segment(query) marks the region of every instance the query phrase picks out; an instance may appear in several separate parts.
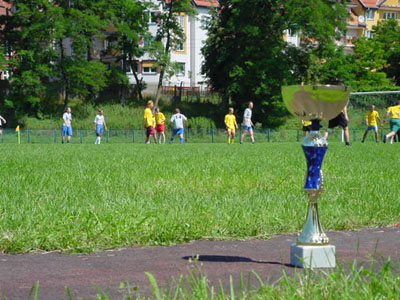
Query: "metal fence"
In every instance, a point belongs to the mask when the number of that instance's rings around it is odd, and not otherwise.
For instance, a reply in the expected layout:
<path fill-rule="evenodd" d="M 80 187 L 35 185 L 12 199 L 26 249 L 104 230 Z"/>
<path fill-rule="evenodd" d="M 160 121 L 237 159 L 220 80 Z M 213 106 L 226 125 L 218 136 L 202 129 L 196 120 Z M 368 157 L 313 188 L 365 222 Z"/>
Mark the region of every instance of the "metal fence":
<path fill-rule="evenodd" d="M 304 133 L 300 130 L 284 130 L 262 129 L 255 129 L 254 132 L 256 143 L 279 142 L 298 142 L 302 140 Z M 185 141 L 189 143 L 226 143 L 226 131 L 223 129 L 185 129 Z M 145 140 L 145 130 L 121 129 L 111 129 L 104 132 L 102 143 L 143 143 Z M 61 143 L 61 134 L 60 130 L 20 130 L 20 137 L 21 144 L 42 144 Z M 78 130 L 73 131 L 72 144 L 89 144 L 94 143 L 95 138 L 95 134 L 93 130 Z M 17 131 L 10 129 L 5 129 L 0 137 L 0 143 L 9 144 L 18 144 Z M 354 129 L 350 131 L 350 137 L 351 141 L 360 141 L 364 132 L 362 129 Z M 329 138 L 330 141 L 342 141 L 342 130 L 336 128 Z M 373 132 L 370 132 L 366 140 L 373 141 L 374 137 Z M 238 143 L 240 138 L 241 130 L 237 130 L 236 141 Z M 166 135 L 167 142 L 172 133 L 167 131 Z M 385 130 L 380 130 L 380 138 L 382 138 Z M 249 143 L 249 137 L 247 136 L 244 141 Z"/>

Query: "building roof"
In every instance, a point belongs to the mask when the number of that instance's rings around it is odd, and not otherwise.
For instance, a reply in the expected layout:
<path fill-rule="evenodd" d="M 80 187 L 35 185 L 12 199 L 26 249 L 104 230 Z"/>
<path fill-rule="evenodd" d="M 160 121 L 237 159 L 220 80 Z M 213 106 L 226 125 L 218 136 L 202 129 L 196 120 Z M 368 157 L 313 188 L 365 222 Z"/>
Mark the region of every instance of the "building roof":
<path fill-rule="evenodd" d="M 394 6 L 384 5 L 387 0 L 359 0 L 363 7 L 368 8 L 376 9 L 381 8 L 395 8 L 395 9 L 399 6 Z"/>
<path fill-rule="evenodd" d="M 373 8 L 377 9 L 379 8 L 378 6 L 381 2 L 385 2 L 381 0 L 359 0 L 360 3 L 366 8 Z"/>
<path fill-rule="evenodd" d="M 205 7 L 219 7 L 219 4 L 217 0 L 193 0 L 193 2 L 196 6 Z"/>

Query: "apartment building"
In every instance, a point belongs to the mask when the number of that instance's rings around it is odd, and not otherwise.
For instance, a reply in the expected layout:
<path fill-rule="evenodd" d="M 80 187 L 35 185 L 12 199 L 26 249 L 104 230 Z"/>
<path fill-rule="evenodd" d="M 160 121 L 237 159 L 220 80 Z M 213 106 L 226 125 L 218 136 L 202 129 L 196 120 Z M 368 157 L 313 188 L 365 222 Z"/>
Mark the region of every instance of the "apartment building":
<path fill-rule="evenodd" d="M 164 87 L 182 86 L 188 88 L 201 89 L 206 87 L 206 78 L 201 72 L 201 66 L 203 61 L 203 57 L 201 53 L 201 49 L 207 37 L 207 33 L 204 29 L 203 25 L 207 17 L 209 17 L 212 9 L 216 9 L 219 5 L 217 0 L 192 0 L 192 4 L 196 12 L 195 16 L 189 16 L 185 14 L 181 14 L 177 15 L 178 21 L 181 25 L 185 37 L 184 42 L 174 45 L 171 54 L 171 60 L 179 65 L 179 72 L 170 78 L 166 78 L 163 83 Z M 137 70 L 139 78 L 146 82 L 147 86 L 147 90 L 154 91 L 158 84 L 160 71 L 155 65 L 156 62 L 148 55 L 144 55 L 138 62 L 138 66 Z M 155 37 L 157 30 L 157 15 L 162 9 L 161 5 L 158 10 L 149 11 L 149 31 Z M 131 84 L 136 84 L 132 71 L 127 73 Z"/>
<path fill-rule="evenodd" d="M 347 5 L 350 16 L 348 22 L 348 30 L 346 35 L 341 42 L 345 46 L 346 50 L 351 52 L 353 45 L 352 41 L 360 37 L 364 36 L 368 38 L 372 37 L 373 26 L 377 25 L 379 21 L 394 18 L 392 19 L 400 20 L 400 0 L 350 0 Z"/>

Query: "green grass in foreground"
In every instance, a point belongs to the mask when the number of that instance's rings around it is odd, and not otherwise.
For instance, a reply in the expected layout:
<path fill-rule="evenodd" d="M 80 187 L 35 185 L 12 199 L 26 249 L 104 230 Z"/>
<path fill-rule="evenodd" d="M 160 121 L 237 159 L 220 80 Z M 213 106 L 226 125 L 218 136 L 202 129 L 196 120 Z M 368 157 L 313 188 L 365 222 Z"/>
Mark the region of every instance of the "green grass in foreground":
<path fill-rule="evenodd" d="M 299 143 L 277 143 L 248 145 L 207 144 L 163 145 L 134 145 L 130 144 L 112 145 L 0 145 L 1 178 L 0 183 L 0 252 L 13 253 L 41 250 L 59 250 L 81 252 L 126 246 L 164 245 L 200 239 L 216 239 L 268 238 L 272 234 L 299 232 L 304 221 L 306 209 L 305 195 L 302 191 L 305 169 L 305 161 Z M 399 152 L 400 143 L 393 145 L 368 143 L 364 144 L 356 143 L 349 148 L 337 143 L 332 143 L 324 161 L 325 191 L 320 200 L 320 216 L 325 230 L 346 230 L 366 226 L 384 226 L 398 222 L 400 213 L 398 180 Z"/>
<path fill-rule="evenodd" d="M 140 297 L 140 287 L 125 283 L 120 285 L 124 300 L 138 300 L 153 299 L 160 300 L 199 299 L 203 300 L 262 299 L 308 299 L 336 299 L 340 300 L 349 299 L 400 299 L 400 287 L 399 266 L 392 263 L 389 259 L 380 267 L 375 270 L 374 263 L 368 268 L 361 267 L 355 262 L 349 267 L 340 266 L 333 270 L 319 271 L 306 270 L 302 272 L 296 272 L 292 277 L 284 272 L 281 279 L 274 285 L 265 282 L 254 272 L 250 275 L 258 284 L 251 284 L 251 278 L 241 278 L 239 284 L 234 284 L 231 276 L 230 283 L 227 287 L 221 283 L 217 286 L 212 286 L 205 275 L 200 272 L 190 271 L 188 276 L 181 276 L 176 280 L 170 280 L 168 288 L 160 288 L 152 274 L 146 273 L 152 289 L 153 297 Z M 38 282 L 32 289 L 30 299 L 39 299 L 40 284 Z M 110 299 L 106 292 L 98 288 L 96 299 L 101 300 L 106 300 Z M 75 299 L 69 289 L 66 287 L 67 299 L 71 300 Z"/>

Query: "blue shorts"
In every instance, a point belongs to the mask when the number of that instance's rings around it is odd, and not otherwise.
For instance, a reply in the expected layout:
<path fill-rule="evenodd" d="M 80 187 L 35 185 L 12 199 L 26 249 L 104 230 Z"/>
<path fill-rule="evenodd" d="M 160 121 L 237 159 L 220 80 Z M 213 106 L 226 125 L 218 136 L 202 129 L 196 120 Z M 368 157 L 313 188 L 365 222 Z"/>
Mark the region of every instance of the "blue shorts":
<path fill-rule="evenodd" d="M 252 126 L 247 126 L 243 125 L 242 128 L 244 130 L 249 130 L 247 131 L 253 130 Z"/>
<path fill-rule="evenodd" d="M 376 126 L 367 126 L 366 130 L 368 131 L 372 130 L 377 131 L 378 129 L 378 127 Z"/>
<path fill-rule="evenodd" d="M 179 128 L 177 129 L 173 129 L 173 131 L 172 135 L 174 136 L 179 134 L 183 134 L 184 132 L 184 128 Z"/>
<path fill-rule="evenodd" d="M 63 124 L 62 129 L 61 135 L 64 136 L 72 136 L 72 127 L 70 126 L 68 127 L 64 125 Z"/>
<path fill-rule="evenodd" d="M 96 128 L 96 134 L 102 134 L 103 132 L 103 125 L 98 125 L 97 123 Z"/>

